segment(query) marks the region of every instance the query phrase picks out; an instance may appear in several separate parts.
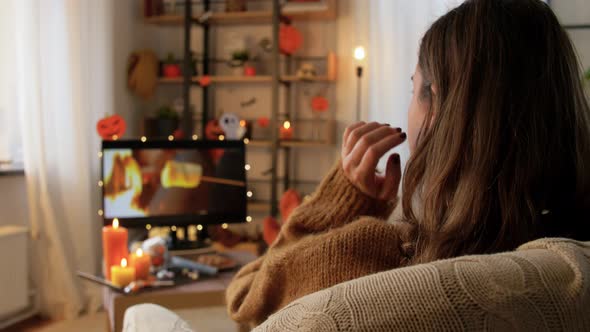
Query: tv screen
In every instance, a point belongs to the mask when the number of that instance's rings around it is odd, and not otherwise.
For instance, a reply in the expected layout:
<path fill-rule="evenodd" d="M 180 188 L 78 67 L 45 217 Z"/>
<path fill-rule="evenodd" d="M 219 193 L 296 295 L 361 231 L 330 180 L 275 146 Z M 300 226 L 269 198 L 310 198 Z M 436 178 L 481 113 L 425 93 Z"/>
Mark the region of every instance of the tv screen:
<path fill-rule="evenodd" d="M 245 150 L 243 142 L 233 141 L 156 141 L 152 142 L 130 141 L 104 141 L 102 153 L 103 208 L 105 223 L 117 217 L 125 226 L 142 226 L 147 223 L 164 224 L 229 223 L 245 221 L 246 212 Z"/>

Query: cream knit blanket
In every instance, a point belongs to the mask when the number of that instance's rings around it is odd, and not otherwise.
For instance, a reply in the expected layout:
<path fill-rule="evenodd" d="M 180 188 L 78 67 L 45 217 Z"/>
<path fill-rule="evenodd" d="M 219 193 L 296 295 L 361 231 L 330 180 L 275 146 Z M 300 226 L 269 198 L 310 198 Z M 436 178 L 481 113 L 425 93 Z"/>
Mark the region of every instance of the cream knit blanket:
<path fill-rule="evenodd" d="M 590 331 L 590 242 L 580 242 L 564 239 L 542 239 L 525 244 L 513 252 L 491 255 L 467 256 L 382 272 L 339 284 L 333 287 L 300 298 L 273 315 L 254 331 L 493 331 Z"/>

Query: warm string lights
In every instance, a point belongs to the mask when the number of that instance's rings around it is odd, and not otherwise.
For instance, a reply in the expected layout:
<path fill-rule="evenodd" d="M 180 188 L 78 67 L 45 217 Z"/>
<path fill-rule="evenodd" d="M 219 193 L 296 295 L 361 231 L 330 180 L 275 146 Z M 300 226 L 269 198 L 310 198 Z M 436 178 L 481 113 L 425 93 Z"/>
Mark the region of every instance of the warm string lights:
<path fill-rule="evenodd" d="M 111 226 L 115 229 L 119 227 L 119 222 L 118 218 L 114 218 Z M 291 129 L 291 124 L 288 120 L 283 123 L 282 129 Z M 249 198 L 253 197 L 253 193 L 250 189 L 246 192 L 246 196 Z M 205 227 L 199 223 L 196 227 L 197 231 L 202 231 Z M 141 136 L 139 140 L 143 143 L 147 142 L 147 136 Z M 100 179 L 97 183 L 98 187 L 102 188 L 104 186 L 104 182 Z M 253 220 L 252 216 L 246 216 L 246 223 L 251 223 Z M 245 164 L 245 170 L 250 172 L 251 168 L 251 164 Z M 154 227 L 150 224 L 146 224 L 145 229 L 149 231 Z M 228 229 L 230 224 L 224 223 L 220 226 L 224 229 Z M 97 212 L 100 217 L 104 216 L 104 212 L 101 208 Z M 174 225 L 168 229 L 172 231 L 177 231 L 177 226 Z M 243 127 L 246 126 L 246 122 L 243 120 L 241 120 L 239 125 Z M 221 141 L 225 140 L 225 135 L 219 135 L 218 138 Z M 103 152 L 99 151 L 97 155 L 99 159 L 103 157 Z M 174 136 L 169 134 L 168 139 L 170 141 L 174 141 Z M 247 138 L 243 139 L 244 144 L 249 144 L 250 140 Z M 198 135 L 194 134 L 191 138 L 194 140 L 198 140 Z M 117 140 L 119 136 L 113 135 L 112 139 Z M 126 261 L 121 263 L 126 265 L 128 261 L 124 260 Z"/>

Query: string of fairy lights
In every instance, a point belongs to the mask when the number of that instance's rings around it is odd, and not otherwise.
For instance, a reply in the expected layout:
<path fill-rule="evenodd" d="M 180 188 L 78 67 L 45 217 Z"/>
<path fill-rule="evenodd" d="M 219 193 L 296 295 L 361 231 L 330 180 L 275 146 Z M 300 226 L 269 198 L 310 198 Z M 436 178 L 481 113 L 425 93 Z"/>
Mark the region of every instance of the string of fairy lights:
<path fill-rule="evenodd" d="M 249 198 L 253 197 L 253 193 L 251 189 L 246 192 L 246 196 Z M 252 216 L 248 215 L 246 218 L 246 222 L 250 224 L 253 220 Z M 195 226 L 197 231 L 203 231 L 203 225 L 199 224 Z M 100 189 L 104 186 L 104 182 L 100 179 L 97 184 Z M 177 226 L 173 225 L 167 228 L 171 231 L 177 231 Z M 251 164 L 245 164 L 245 168 L 246 172 L 251 170 Z M 230 224 L 224 223 L 221 225 L 222 229 L 228 229 Z M 146 136 L 141 136 L 140 141 L 144 143 L 148 141 Z M 104 214 L 103 209 L 98 209 L 98 214 L 101 218 Z M 103 151 L 98 151 L 97 155 L 100 160 L 103 156 Z M 145 227 L 148 231 L 152 229 L 152 225 L 147 223 Z M 192 135 L 192 140 L 195 141 L 199 139 L 198 135 L 194 134 L 196 135 Z M 173 135 L 169 135 L 168 138 L 169 141 L 174 141 L 175 137 Z M 224 135 L 219 135 L 218 138 L 221 142 L 225 139 Z M 249 144 L 250 140 L 247 138 L 243 139 L 244 144 Z M 117 135 L 113 135 L 111 139 L 117 141 L 119 137 Z M 118 218 L 113 219 L 118 221 Z"/>

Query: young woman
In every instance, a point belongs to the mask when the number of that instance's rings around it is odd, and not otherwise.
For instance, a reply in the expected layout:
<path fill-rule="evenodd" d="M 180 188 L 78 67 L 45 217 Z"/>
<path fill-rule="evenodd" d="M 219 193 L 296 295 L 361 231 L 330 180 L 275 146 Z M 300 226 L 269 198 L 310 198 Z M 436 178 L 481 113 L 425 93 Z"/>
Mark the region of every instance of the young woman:
<path fill-rule="evenodd" d="M 423 38 L 413 79 L 414 93 L 410 107 L 407 134 L 396 128 L 376 123 L 358 123 L 347 128 L 343 136 L 342 158 L 325 179 L 311 199 L 298 208 L 283 226 L 280 235 L 265 255 L 242 269 L 228 288 L 227 299 L 231 317 L 240 322 L 261 323 L 271 314 L 297 298 L 342 282 L 388 269 L 462 255 L 491 253 L 512 250 L 524 243 L 540 237 L 566 237 L 582 240 L 590 239 L 587 229 L 590 209 L 590 110 L 583 91 L 580 69 L 571 42 L 548 6 L 538 0 L 469 0 L 435 22 Z M 407 139 L 412 153 L 405 171 L 402 194 L 403 219 L 390 225 L 384 221 L 397 203 L 396 196 L 401 177 L 399 155 L 389 157 L 385 176 L 375 175 L 375 168 L 380 157 Z"/>

